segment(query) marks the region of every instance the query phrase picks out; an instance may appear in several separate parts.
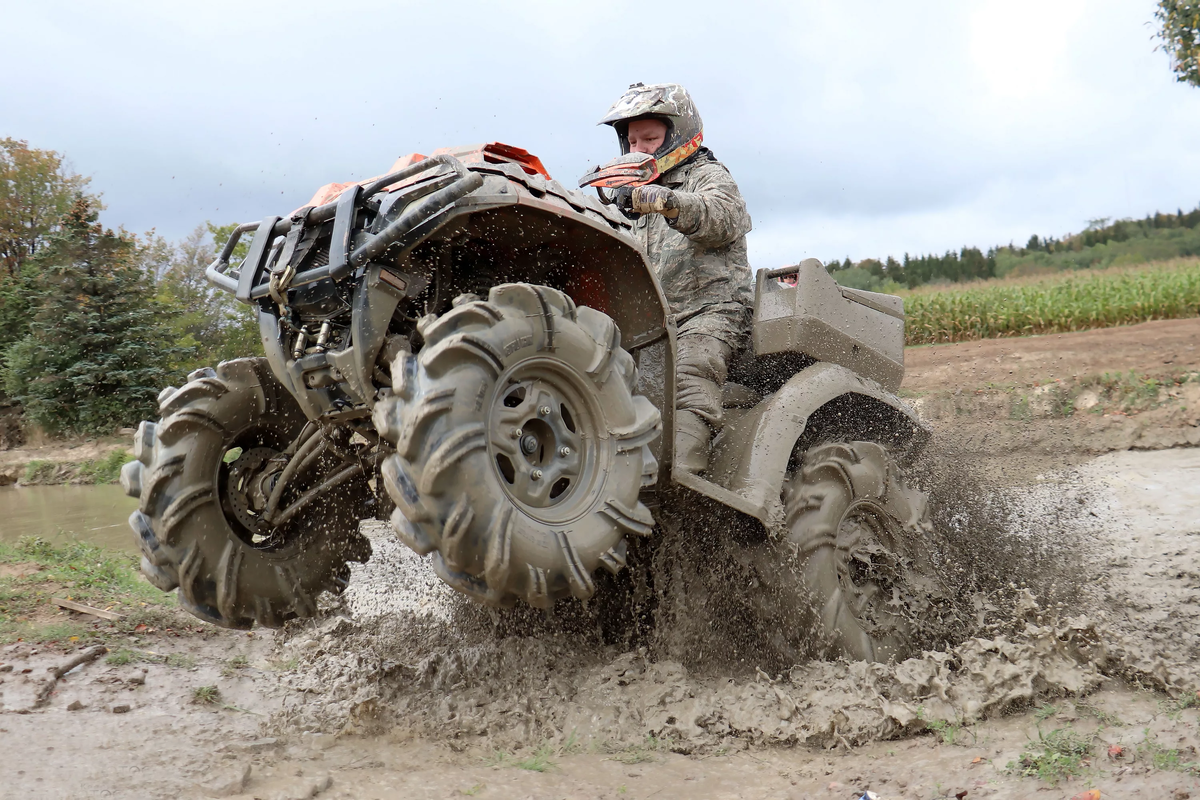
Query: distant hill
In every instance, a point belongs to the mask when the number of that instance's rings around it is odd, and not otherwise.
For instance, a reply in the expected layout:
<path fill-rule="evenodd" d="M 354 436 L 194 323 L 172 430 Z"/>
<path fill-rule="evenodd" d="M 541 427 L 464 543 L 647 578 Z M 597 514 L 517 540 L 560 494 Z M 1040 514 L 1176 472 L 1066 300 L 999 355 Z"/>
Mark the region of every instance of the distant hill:
<path fill-rule="evenodd" d="M 1010 244 L 991 247 L 985 252 L 976 247 L 963 247 L 960 252 L 949 251 L 943 255 L 903 256 L 902 261 L 895 258 L 833 261 L 827 263 L 827 268 L 842 285 L 861 289 L 886 291 L 935 283 L 953 283 L 997 277 L 1029 275 L 1075 270 L 1131 265 L 1180 257 L 1200 255 L 1200 206 L 1192 211 L 1149 215 L 1140 220 L 1124 219 L 1109 223 L 1108 219 L 1093 220 L 1083 232 L 1058 238 L 1032 235 L 1023 248 Z"/>

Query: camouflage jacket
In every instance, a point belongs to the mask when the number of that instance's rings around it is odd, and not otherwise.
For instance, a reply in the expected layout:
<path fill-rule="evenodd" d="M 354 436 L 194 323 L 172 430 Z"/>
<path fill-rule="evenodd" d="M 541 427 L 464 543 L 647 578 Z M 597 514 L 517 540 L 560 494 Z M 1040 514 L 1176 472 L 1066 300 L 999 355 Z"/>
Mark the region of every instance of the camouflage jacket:
<path fill-rule="evenodd" d="M 751 220 L 737 185 L 726 168 L 704 148 L 692 159 L 663 174 L 662 184 L 674 191 L 679 203 L 679 216 L 672 221 L 659 214 L 642 215 L 635 222 L 634 228 L 663 287 L 681 334 L 709 334 L 738 348 L 748 326 L 750 276 L 745 235 L 751 230 Z"/>

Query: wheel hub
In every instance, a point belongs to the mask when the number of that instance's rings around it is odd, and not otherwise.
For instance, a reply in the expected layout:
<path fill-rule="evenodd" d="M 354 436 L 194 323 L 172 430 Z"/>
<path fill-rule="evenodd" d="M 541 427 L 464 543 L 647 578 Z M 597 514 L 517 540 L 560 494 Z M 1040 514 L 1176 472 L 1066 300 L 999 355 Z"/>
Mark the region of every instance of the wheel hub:
<path fill-rule="evenodd" d="M 249 532 L 256 532 L 261 524 L 261 515 L 267 504 L 268 499 L 286 463 L 272 447 L 256 447 L 244 451 L 228 465 L 224 488 L 225 498 L 239 523 Z"/>
<path fill-rule="evenodd" d="M 837 532 L 837 567 L 839 583 L 849 599 L 849 609 L 869 632 L 894 627 L 895 621 L 906 609 L 906 598 L 900 593 L 907 564 L 897 550 L 895 533 L 886 522 L 886 513 L 864 502 L 851 507 L 843 517 Z"/>
<path fill-rule="evenodd" d="M 586 493 L 590 485 L 595 459 L 594 444 L 598 434 L 598 415 L 587 400 L 582 381 L 569 370 L 553 361 L 540 359 L 520 365 L 501 379 L 489 416 L 489 454 L 505 493 L 535 516 L 550 521 L 565 509 L 571 499 Z"/>

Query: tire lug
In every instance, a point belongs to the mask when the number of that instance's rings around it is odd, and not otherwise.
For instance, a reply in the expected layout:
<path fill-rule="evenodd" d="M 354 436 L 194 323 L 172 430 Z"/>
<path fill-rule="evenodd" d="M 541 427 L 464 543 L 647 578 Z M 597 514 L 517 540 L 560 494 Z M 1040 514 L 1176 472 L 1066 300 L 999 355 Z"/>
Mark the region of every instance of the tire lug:
<path fill-rule="evenodd" d="M 531 473 L 531 480 L 537 481 L 541 479 L 543 475 L 542 470 L 538 469 L 534 469 Z"/>
<path fill-rule="evenodd" d="M 551 412 L 551 408 L 545 405 L 538 408 L 538 412 L 540 416 L 548 416 Z"/>
<path fill-rule="evenodd" d="M 511 438 L 519 440 L 522 437 L 523 433 L 522 429 L 518 428 L 515 428 L 510 431 Z"/>
<path fill-rule="evenodd" d="M 571 449 L 567 446 L 563 446 L 558 449 L 558 455 L 561 457 L 566 457 L 571 455 Z"/>

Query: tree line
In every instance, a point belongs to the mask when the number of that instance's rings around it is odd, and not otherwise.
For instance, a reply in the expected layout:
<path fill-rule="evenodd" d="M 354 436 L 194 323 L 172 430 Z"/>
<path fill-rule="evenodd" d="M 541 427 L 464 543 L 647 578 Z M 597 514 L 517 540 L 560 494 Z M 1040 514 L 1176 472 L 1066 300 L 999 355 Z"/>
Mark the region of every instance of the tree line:
<path fill-rule="evenodd" d="M 1108 219 L 1091 220 L 1083 233 L 1061 239 L 1032 235 L 1023 248 L 1011 244 L 991 248 L 985 253 L 972 246 L 940 255 L 905 256 L 902 260 L 869 258 L 855 263 L 849 258 L 827 262 L 827 269 L 844 285 L 855 288 L 888 291 L 931 283 L 952 283 L 1055 269 L 1075 269 L 1129 263 L 1139 263 L 1173 257 L 1200 255 L 1200 234 L 1192 235 L 1200 225 L 1200 207 L 1186 214 L 1181 209 L 1174 215 L 1157 213 L 1142 220 L 1124 219 L 1108 225 Z M 1176 81 L 1200 88 L 1200 0 L 1158 0 L 1155 12 L 1157 46 L 1169 56 Z"/>
<path fill-rule="evenodd" d="M 985 252 L 976 247 L 966 247 L 940 255 L 905 256 L 900 260 L 890 256 L 884 259 L 868 258 L 855 263 L 850 258 L 828 262 L 827 268 L 841 284 L 855 288 L 888 291 L 939 283 L 952 283 L 1063 270 L 1096 268 L 1200 255 L 1200 206 L 1188 212 L 1156 213 L 1142 218 L 1111 221 L 1107 218 L 1090 220 L 1084 231 L 1059 238 L 1033 234 L 1022 247 L 1012 243 L 991 247 Z"/>
<path fill-rule="evenodd" d="M 234 226 L 201 225 L 181 242 L 170 242 L 152 232 L 139 235 L 102 226 L 98 218 L 104 204 L 89 188 L 89 179 L 73 173 L 57 152 L 31 148 L 26 140 L 0 139 L 0 406 L 19 410 L 26 421 L 52 434 L 104 434 L 154 415 L 158 391 L 197 367 L 260 351 L 257 328 L 249 311 L 207 283 L 203 273 Z"/>
<path fill-rule="evenodd" d="M 89 179 L 73 173 L 56 152 L 31 148 L 25 140 L 0 139 L 0 411 L 19 409 L 26 420 L 52 434 L 102 434 L 154 415 L 157 392 L 197 367 L 260 352 L 257 325 L 249 309 L 209 284 L 203 273 L 235 226 L 200 225 L 181 242 L 170 242 L 151 231 L 140 235 L 104 227 L 98 220 L 103 200 L 89 190 Z M 844 286 L 885 291 L 934 283 L 953 283 L 1051 270 L 1088 268 L 1200 254 L 1200 206 L 1192 211 L 1149 215 L 1142 219 L 1092 220 L 1082 233 L 1061 237 L 1032 235 L 1024 246 L 966 247 L 942 254 L 832 261 L 826 266 Z"/>

